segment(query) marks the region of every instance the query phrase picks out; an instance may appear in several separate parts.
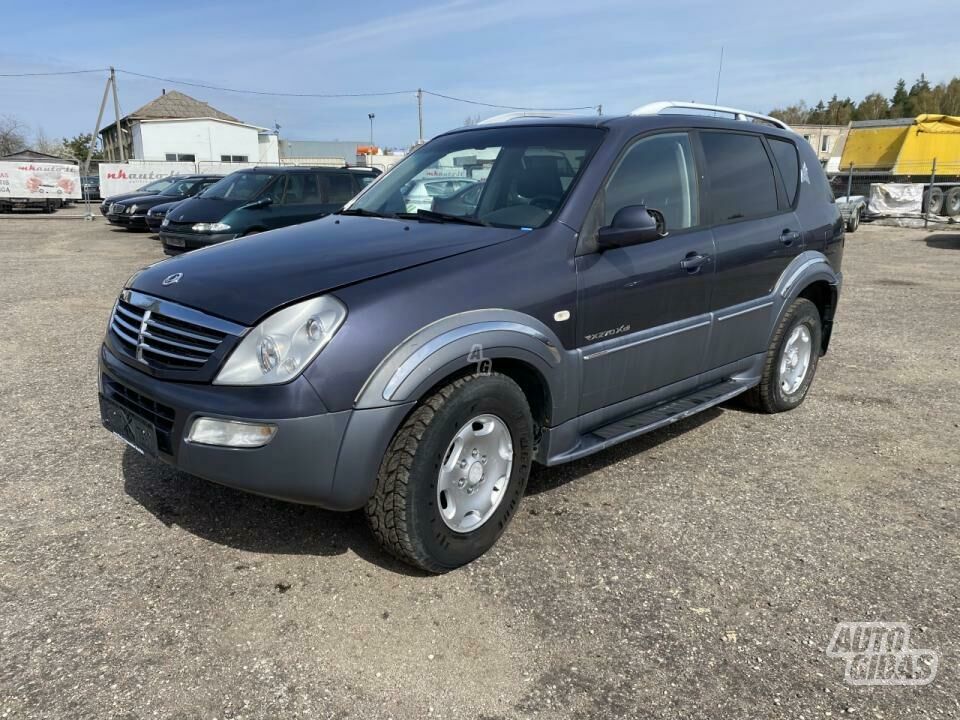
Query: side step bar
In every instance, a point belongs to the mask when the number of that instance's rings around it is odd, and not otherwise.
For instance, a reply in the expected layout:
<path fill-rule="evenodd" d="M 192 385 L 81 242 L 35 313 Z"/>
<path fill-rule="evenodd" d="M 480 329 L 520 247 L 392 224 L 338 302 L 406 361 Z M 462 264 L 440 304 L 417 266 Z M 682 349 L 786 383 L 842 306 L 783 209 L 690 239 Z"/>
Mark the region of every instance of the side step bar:
<path fill-rule="evenodd" d="M 562 462 L 578 459 L 602 450 L 629 439 L 652 431 L 673 423 L 719 404 L 744 392 L 752 387 L 756 382 L 728 379 L 696 391 L 688 395 L 637 413 L 595 429 L 583 435 L 576 448 L 555 461 Z"/>

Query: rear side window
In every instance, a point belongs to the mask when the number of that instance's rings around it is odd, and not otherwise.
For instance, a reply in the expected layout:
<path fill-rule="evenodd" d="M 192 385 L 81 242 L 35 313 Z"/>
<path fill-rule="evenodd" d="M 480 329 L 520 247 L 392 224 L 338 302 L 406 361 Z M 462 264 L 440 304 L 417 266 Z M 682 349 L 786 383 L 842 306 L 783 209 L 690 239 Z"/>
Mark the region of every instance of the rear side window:
<path fill-rule="evenodd" d="M 715 222 L 733 221 L 774 214 L 779 210 L 773 169 L 760 137 L 755 135 L 719 132 L 703 132 L 701 136 L 710 182 L 710 202 Z"/>
<path fill-rule="evenodd" d="M 792 206 L 796 198 L 799 182 L 799 160 L 796 146 L 790 141 L 769 137 L 768 141 L 784 182 L 788 200 L 788 204 Z"/>
<path fill-rule="evenodd" d="M 351 177 L 344 173 L 340 174 L 330 173 L 325 176 L 327 183 L 327 202 L 332 203 L 345 203 L 351 199 L 356 193 Z"/>

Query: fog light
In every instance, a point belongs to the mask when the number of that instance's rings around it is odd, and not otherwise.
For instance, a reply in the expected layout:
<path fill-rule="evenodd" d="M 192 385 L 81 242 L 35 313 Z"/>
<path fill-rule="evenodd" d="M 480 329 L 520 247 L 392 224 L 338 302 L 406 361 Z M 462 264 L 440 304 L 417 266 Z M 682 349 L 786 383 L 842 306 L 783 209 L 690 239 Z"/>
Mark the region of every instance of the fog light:
<path fill-rule="evenodd" d="M 255 448 L 264 446 L 272 440 L 277 430 L 276 426 L 269 424 L 260 424 L 201 417 L 194 421 L 187 439 L 190 443 L 219 446 L 243 448 Z"/>

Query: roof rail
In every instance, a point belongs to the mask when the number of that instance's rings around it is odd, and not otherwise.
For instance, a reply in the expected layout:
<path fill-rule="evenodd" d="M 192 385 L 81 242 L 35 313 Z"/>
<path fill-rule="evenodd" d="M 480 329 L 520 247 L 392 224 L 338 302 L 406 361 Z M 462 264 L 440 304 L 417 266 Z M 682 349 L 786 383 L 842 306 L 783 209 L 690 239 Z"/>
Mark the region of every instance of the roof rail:
<path fill-rule="evenodd" d="M 705 111 L 733 115 L 736 120 L 746 121 L 752 119 L 768 123 L 788 131 L 792 130 L 786 123 L 776 118 L 750 111 L 735 108 L 691 102 L 665 101 L 660 101 L 641 106 L 630 112 L 630 116 L 647 115 L 659 115 L 672 108 Z"/>
<path fill-rule="evenodd" d="M 501 114 L 482 120 L 476 124 L 481 125 L 486 125 L 507 122 L 515 120 L 528 118 L 539 119 L 562 117 L 576 117 L 575 113 L 546 111 L 516 111 Z"/>

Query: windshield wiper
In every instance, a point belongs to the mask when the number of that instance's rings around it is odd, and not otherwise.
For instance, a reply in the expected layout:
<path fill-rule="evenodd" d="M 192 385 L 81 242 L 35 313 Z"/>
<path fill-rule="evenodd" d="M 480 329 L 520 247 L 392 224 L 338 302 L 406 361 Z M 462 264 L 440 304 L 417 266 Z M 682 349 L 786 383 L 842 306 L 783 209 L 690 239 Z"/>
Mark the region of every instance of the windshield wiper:
<path fill-rule="evenodd" d="M 398 216 L 390 213 L 382 213 L 362 208 L 348 208 L 350 209 L 340 210 L 334 214 L 341 215 L 384 218 L 394 219 Z"/>
<path fill-rule="evenodd" d="M 414 213 L 406 213 L 398 217 L 409 217 L 428 222 L 451 222 L 471 225 L 484 226 L 488 226 L 488 223 L 478 218 L 451 214 L 430 210 L 419 209 Z"/>

